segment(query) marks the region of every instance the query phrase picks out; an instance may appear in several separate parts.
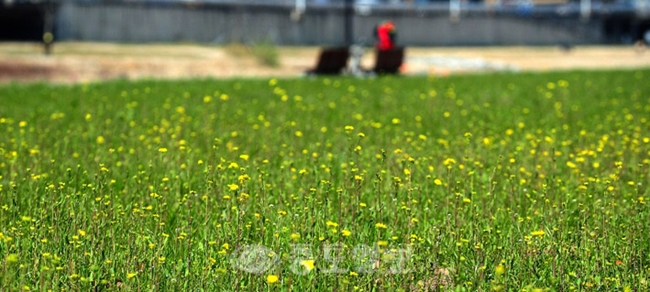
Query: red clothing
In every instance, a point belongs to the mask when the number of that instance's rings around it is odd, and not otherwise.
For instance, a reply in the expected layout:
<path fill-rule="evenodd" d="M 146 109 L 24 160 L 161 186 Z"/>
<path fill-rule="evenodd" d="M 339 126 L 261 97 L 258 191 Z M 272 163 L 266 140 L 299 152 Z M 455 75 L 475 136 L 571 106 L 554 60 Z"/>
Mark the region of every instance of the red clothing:
<path fill-rule="evenodd" d="M 387 22 L 378 26 L 377 31 L 377 36 L 379 40 L 378 45 L 377 44 L 379 50 L 390 50 L 394 48 L 395 44 L 394 42 L 395 28 L 392 22 Z"/>

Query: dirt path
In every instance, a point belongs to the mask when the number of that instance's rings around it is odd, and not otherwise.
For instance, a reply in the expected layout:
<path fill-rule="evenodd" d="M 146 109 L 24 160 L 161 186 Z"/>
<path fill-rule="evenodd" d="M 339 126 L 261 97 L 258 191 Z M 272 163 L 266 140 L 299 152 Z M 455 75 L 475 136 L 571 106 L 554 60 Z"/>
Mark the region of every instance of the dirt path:
<path fill-rule="evenodd" d="M 240 46 L 214 46 L 187 44 L 149 44 L 143 45 L 100 43 L 67 43 L 55 43 L 53 55 L 44 56 L 41 45 L 30 43 L 0 43 L 0 83 L 30 81 L 46 81 L 60 83 L 72 83 L 124 78 L 132 79 L 152 78 L 234 77 L 269 76 L 299 76 L 316 63 L 319 47 L 283 47 L 278 49 L 280 64 L 276 69 L 261 65 L 247 48 Z M 508 70 L 515 71 L 593 68 L 621 68 L 650 67 L 650 50 L 626 46 L 607 47 L 576 47 L 568 51 L 553 47 L 424 48 L 407 48 L 404 74 L 427 74 L 446 75 L 460 72 Z M 371 68 L 374 54 L 368 49 L 361 64 Z"/>

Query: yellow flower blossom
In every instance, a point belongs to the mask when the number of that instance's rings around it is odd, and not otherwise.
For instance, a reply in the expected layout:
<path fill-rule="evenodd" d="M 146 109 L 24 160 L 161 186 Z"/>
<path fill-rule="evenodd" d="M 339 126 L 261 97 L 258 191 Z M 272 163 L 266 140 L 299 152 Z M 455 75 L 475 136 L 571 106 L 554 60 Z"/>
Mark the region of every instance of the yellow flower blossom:
<path fill-rule="evenodd" d="M 310 271 L 314 269 L 315 267 L 315 261 L 313 260 L 303 260 L 299 263 L 303 266 L 304 266 L 307 271 Z"/>
<path fill-rule="evenodd" d="M 495 272 L 497 276 L 500 276 L 504 274 L 505 272 L 505 267 L 501 264 L 500 264 L 495 268 Z"/>
<path fill-rule="evenodd" d="M 531 232 L 532 237 L 533 236 L 537 236 L 541 237 L 545 235 L 545 232 L 542 230 L 538 230 Z"/>
<path fill-rule="evenodd" d="M 326 224 L 326 226 L 330 227 L 334 227 L 334 228 L 338 227 L 338 223 L 333 222 L 331 221 L 327 221 Z"/>
<path fill-rule="evenodd" d="M 279 279 L 280 278 L 276 275 L 268 275 L 266 279 L 267 283 L 271 284 L 276 283 Z"/>

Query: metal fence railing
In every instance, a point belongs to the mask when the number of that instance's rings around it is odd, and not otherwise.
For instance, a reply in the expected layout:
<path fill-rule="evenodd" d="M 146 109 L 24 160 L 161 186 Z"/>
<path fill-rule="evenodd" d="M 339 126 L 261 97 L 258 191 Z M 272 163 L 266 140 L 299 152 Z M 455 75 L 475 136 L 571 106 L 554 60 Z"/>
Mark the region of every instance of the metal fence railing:
<path fill-rule="evenodd" d="M 300 12 L 310 8 L 325 8 L 340 9 L 349 4 L 353 5 L 357 14 L 365 14 L 371 11 L 413 9 L 424 11 L 448 12 L 454 14 L 488 11 L 497 13 L 535 15 L 554 15 L 563 16 L 579 14 L 585 16 L 603 14 L 627 13 L 634 12 L 639 15 L 650 15 L 650 0 L 354 0 L 350 1 L 346 0 L 0 0 L 4 5 L 25 4 L 61 4 L 67 2 L 90 4 L 97 3 L 118 3 L 167 4 L 190 4 L 215 5 L 288 7 Z"/>
<path fill-rule="evenodd" d="M 156 2 L 199 3 L 230 4 L 233 5 L 261 5 L 294 6 L 298 5 L 313 6 L 342 6 L 349 2 L 347 0 L 0 0 L 0 3 L 7 5 L 18 3 L 61 2 L 107 3 L 116 2 Z M 451 0 L 352 0 L 350 3 L 356 6 L 369 6 L 399 8 L 400 7 L 418 7 L 435 6 L 438 4 L 447 3 Z M 465 5 L 482 4 L 493 6 L 508 5 L 521 5 L 530 3 L 536 6 L 544 6 L 561 5 L 573 3 L 578 3 L 584 0 L 461 0 Z M 643 7 L 650 6 L 650 0 L 593 0 L 592 3 L 602 5 L 630 5 L 636 7 Z"/>

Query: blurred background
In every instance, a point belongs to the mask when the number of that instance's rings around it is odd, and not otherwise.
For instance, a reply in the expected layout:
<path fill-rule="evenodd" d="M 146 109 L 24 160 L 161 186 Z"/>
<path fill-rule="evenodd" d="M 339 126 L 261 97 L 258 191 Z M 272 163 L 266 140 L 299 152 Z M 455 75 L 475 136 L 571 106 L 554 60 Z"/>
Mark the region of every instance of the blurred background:
<path fill-rule="evenodd" d="M 383 20 L 392 19 L 398 28 L 398 43 L 407 46 L 555 45 L 624 44 L 632 44 L 641 40 L 650 41 L 650 0 L 355 0 L 106 0 L 0 0 L 0 41 L 42 41 L 45 33 L 50 32 L 56 41 L 88 41 L 132 43 L 163 42 L 193 42 L 218 44 L 268 42 L 278 45 L 320 46 L 350 44 L 371 45 L 373 41 L 372 28 Z"/>
<path fill-rule="evenodd" d="M 367 69 L 375 65 L 375 27 L 386 20 L 392 20 L 397 28 L 397 45 L 407 48 L 400 73 L 411 75 L 443 75 L 472 72 L 563 70 L 650 67 L 650 57 L 646 44 L 650 42 L 650 0 L 236 0 L 0 0 L 0 83 L 29 81 L 73 83 L 120 79 L 162 78 L 281 77 L 298 77 L 315 68 L 322 47 L 346 46 L 363 49 L 353 63 Z"/>

